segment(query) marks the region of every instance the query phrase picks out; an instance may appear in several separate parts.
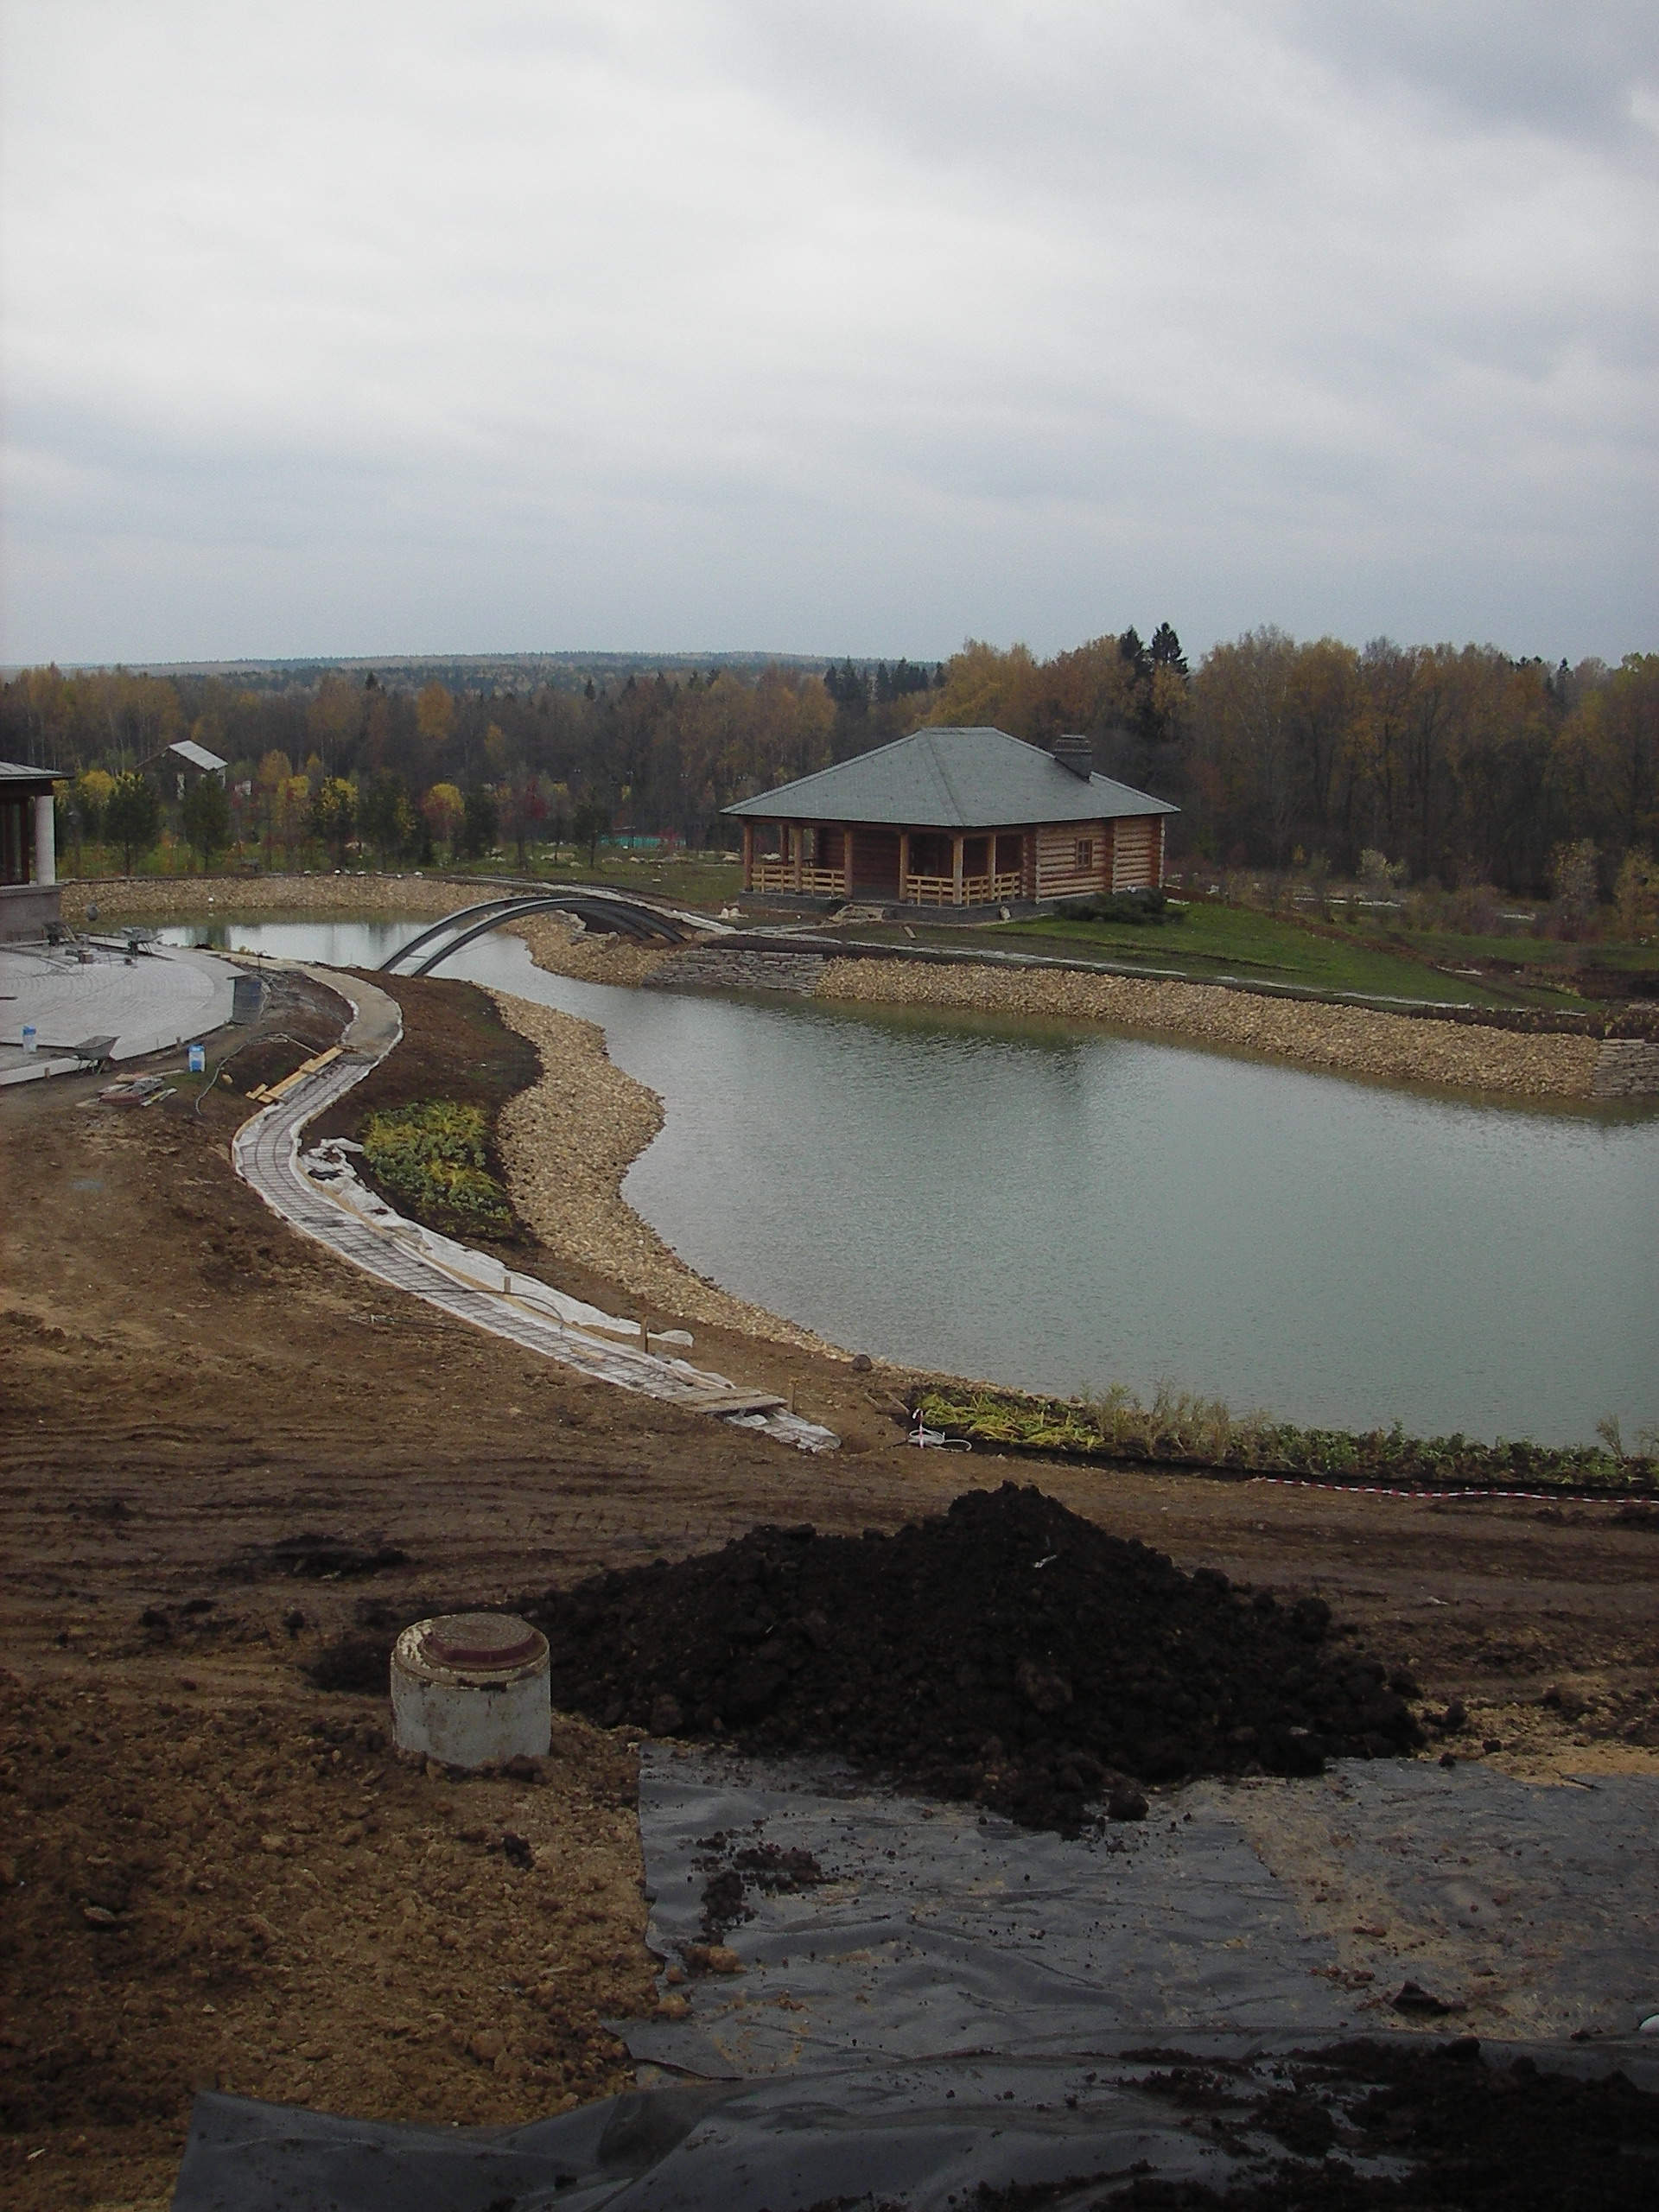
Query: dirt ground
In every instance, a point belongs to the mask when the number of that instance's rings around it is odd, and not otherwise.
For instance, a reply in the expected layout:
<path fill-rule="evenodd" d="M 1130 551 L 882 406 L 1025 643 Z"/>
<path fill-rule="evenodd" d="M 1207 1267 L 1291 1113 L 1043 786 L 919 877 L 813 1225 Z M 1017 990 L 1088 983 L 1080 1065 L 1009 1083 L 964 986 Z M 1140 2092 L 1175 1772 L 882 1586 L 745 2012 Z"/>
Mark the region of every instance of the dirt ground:
<path fill-rule="evenodd" d="M 655 2004 L 632 1810 L 635 1735 L 564 1722 L 541 1782 L 429 1778 L 397 1761 L 382 1700 L 315 1689 L 302 1669 L 368 1605 L 381 1618 L 512 1600 L 593 1571 L 714 1547 L 760 1521 L 891 1529 L 969 1487 L 1031 1479 L 1107 1528 L 1287 1598 L 1319 1594 L 1426 1686 L 1427 1709 L 1468 1708 L 1452 1748 L 1529 1776 L 1659 1768 L 1659 1527 L 1612 1506 L 1408 1501 L 1161 1473 L 1087 1471 L 907 1447 L 895 1400 L 900 1377 L 697 1325 L 695 1358 L 747 1384 L 788 1390 L 848 1443 L 821 1459 L 578 1378 L 374 1284 L 288 1230 L 231 1175 L 226 1147 L 247 1105 L 221 1084 L 143 1109 L 99 1105 L 96 1080 L 74 1078 L 1 1093 L 0 1494 L 8 1600 L 0 1687 L 4 2020 L 0 2195 L 25 2208 L 164 2204 L 197 2085 L 365 2114 L 473 2122 L 525 2118 L 626 2085 L 626 2055 L 602 2023 Z M 507 1093 L 528 1071 L 523 1047 L 469 986 L 395 982 L 409 1037 L 358 1099 Z M 344 1008 L 327 992 L 285 984 L 264 1024 L 299 1042 L 255 1042 L 229 1069 L 239 1086 L 337 1033 Z M 604 1278 L 549 1267 L 552 1280 L 604 1303 Z M 319 1537 L 365 1555 L 342 1573 Z"/>

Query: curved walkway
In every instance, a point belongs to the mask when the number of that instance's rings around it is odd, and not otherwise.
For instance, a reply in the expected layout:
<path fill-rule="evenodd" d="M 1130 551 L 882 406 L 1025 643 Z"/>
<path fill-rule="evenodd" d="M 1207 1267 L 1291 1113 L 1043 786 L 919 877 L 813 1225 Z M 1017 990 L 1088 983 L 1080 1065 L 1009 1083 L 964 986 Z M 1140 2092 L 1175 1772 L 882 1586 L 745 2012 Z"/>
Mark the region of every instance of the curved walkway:
<path fill-rule="evenodd" d="M 814 1452 L 836 1449 L 840 1440 L 831 1431 L 791 1413 L 769 1394 L 746 1392 L 726 1378 L 671 1358 L 601 1339 L 581 1327 L 562 1322 L 511 1287 L 519 1281 L 487 1256 L 455 1249 L 457 1256 L 440 1259 L 423 1248 L 415 1226 L 391 1214 L 384 1225 L 370 1221 L 307 1173 L 299 1148 L 303 1126 L 362 1079 L 399 1042 L 403 1030 L 397 1002 L 372 985 L 331 970 L 307 969 L 303 971 L 353 1005 L 339 1056 L 306 1074 L 241 1127 L 232 1143 L 233 1168 L 282 1219 L 368 1274 L 465 1322 L 601 1381 L 769 1435 L 778 1441 Z"/>

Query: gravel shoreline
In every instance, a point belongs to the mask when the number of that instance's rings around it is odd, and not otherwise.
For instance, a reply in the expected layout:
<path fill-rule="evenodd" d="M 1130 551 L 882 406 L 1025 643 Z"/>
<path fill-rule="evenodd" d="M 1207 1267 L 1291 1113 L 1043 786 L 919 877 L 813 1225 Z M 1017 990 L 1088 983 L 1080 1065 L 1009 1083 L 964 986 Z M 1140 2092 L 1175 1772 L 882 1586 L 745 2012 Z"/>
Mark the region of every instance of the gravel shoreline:
<path fill-rule="evenodd" d="M 645 945 L 616 936 L 588 933 L 575 918 L 555 912 L 527 917 L 509 925 L 509 933 L 518 935 L 528 945 L 534 965 L 583 982 L 636 988 L 671 957 L 667 948 Z"/>
<path fill-rule="evenodd" d="M 480 886 L 475 898 L 455 881 L 421 875 L 322 874 L 107 878 L 67 880 L 61 888 L 64 919 L 76 925 L 85 922 L 88 904 L 97 903 L 103 921 L 195 922 L 208 907 L 238 918 L 315 912 L 341 918 L 371 913 L 440 916 L 491 895 L 492 887 Z"/>
<path fill-rule="evenodd" d="M 1287 1061 L 1337 1072 L 1532 1097 L 1588 1098 L 1600 1048 L 1595 1039 L 1426 1021 L 1376 1009 L 1267 996 L 1188 983 L 1049 969 L 1032 970 L 869 958 L 830 960 L 814 995 L 837 1001 L 922 1006 L 1103 1021 L 1266 1053 Z"/>
<path fill-rule="evenodd" d="M 618 1284 L 636 1300 L 641 1318 L 699 1323 L 791 1345 L 830 1357 L 848 1357 L 813 1332 L 734 1296 L 690 1268 L 622 1198 L 620 1187 L 628 1168 L 661 1128 L 664 1111 L 658 1096 L 611 1063 L 598 1025 L 507 994 L 490 992 L 505 1023 L 536 1046 L 543 1066 L 538 1082 L 511 1100 L 498 1116 L 497 1135 L 513 1205 L 520 1216 L 550 1250 Z"/>

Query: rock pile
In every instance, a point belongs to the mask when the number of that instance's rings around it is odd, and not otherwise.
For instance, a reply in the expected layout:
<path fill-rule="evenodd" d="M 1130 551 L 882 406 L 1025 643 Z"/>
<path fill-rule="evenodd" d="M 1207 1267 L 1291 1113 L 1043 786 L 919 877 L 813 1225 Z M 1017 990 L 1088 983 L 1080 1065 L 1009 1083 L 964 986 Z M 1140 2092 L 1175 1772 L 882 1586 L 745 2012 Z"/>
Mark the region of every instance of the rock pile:
<path fill-rule="evenodd" d="M 1246 1597 L 1214 1570 L 1185 1574 L 1162 1553 L 1110 1535 L 1031 1486 L 963 1495 L 946 1513 L 889 1535 L 819 1536 L 810 1529 L 760 1528 L 715 1554 L 603 1574 L 531 1608 L 550 1643 L 553 1701 L 613 1726 L 626 1720 L 658 1733 L 721 1735 L 753 1750 L 841 1753 L 932 1794 L 978 1800 L 1032 1826 L 1075 1830 L 1090 1802 L 1113 1795 L 1133 1817 L 1135 1793 L 1122 1785 L 1219 1774 L 1317 1774 L 1329 1757 L 1400 1755 L 1424 1741 L 1406 1700 L 1418 1686 L 1344 1644 L 1318 1599 L 1281 1607 L 1268 1592 Z"/>

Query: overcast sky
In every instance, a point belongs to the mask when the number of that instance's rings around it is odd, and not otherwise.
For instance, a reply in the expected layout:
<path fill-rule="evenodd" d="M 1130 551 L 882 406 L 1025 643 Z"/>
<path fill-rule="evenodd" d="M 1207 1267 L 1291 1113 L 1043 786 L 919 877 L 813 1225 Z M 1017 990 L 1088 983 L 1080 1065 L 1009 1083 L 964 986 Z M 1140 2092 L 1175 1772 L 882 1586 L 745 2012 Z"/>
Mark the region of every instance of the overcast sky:
<path fill-rule="evenodd" d="M 969 634 L 1045 650 L 1169 617 L 1191 649 L 1266 621 L 1302 634 L 1481 641 L 1569 658 L 1656 646 L 1655 321 L 1659 311 L 1659 16 L 1652 0 L 3 0 L 4 659 L 92 660 L 596 647 L 946 654 Z"/>

